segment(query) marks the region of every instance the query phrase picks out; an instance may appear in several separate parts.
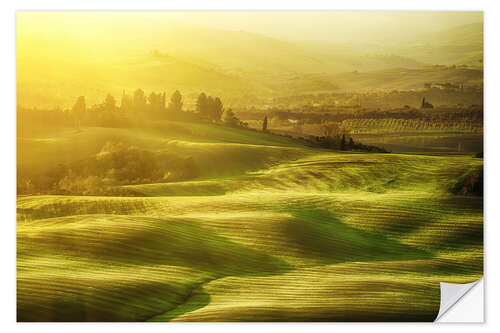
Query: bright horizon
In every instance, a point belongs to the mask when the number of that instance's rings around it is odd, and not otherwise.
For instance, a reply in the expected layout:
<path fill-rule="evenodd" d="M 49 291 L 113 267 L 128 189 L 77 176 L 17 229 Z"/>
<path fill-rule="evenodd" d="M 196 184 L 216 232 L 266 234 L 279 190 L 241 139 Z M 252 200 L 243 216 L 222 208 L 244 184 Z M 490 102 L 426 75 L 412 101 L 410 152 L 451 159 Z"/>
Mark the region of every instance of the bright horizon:
<path fill-rule="evenodd" d="M 81 28 L 92 31 L 91 23 L 98 30 L 105 28 L 111 28 L 115 25 L 125 23 L 136 27 L 142 25 L 147 26 L 167 21 L 176 24 L 186 24 L 209 28 L 256 33 L 270 37 L 288 40 L 325 42 L 332 43 L 363 43 L 381 39 L 399 39 L 404 37 L 450 29 L 458 26 L 483 22 L 483 12 L 457 12 L 391 11 L 235 11 L 172 11 L 150 12 L 62 12 L 18 12 L 18 27 L 21 20 L 27 17 L 39 28 L 44 28 L 61 33 L 57 29 L 62 26 L 66 29 L 65 33 L 82 34 Z M 18 33 L 23 33 L 22 29 L 18 29 Z M 44 33 L 39 29 L 36 33 Z"/>

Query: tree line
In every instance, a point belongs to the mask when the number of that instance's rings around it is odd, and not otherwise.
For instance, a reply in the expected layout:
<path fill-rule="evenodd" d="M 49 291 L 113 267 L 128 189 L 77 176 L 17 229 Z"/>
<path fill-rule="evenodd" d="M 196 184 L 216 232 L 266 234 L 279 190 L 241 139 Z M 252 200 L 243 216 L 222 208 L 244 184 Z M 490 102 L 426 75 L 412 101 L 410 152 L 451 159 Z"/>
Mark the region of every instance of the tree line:
<path fill-rule="evenodd" d="M 141 89 L 137 89 L 131 94 L 123 92 L 119 104 L 112 94 L 107 95 L 102 102 L 88 107 L 85 96 L 79 96 L 71 108 L 66 110 L 58 108 L 50 110 L 45 110 L 18 108 L 19 125 L 22 121 L 25 126 L 34 125 L 43 127 L 64 126 L 94 126 L 117 127 L 131 126 L 142 120 L 158 120 L 162 119 L 190 121 L 198 121 L 216 123 L 234 127 L 248 127 L 248 124 L 241 121 L 236 116 L 231 108 L 225 108 L 223 103 L 219 97 L 208 96 L 203 92 L 198 96 L 194 110 L 187 110 L 181 93 L 177 89 L 168 99 L 165 92 L 152 92 L 148 95 Z"/>
<path fill-rule="evenodd" d="M 285 96 L 273 98 L 272 105 L 282 108 L 286 107 L 291 108 L 301 107 L 304 111 L 311 112 L 329 112 L 341 109 L 347 107 L 359 107 L 376 109 L 377 108 L 397 108 L 403 105 L 408 105 L 412 107 L 419 107 L 423 97 L 432 101 L 435 106 L 466 106 L 483 103 L 483 93 L 481 84 L 476 86 L 468 86 L 461 90 L 432 88 L 428 89 L 414 90 L 371 91 L 367 92 L 343 92 L 308 94 L 299 94 L 291 96 Z"/>

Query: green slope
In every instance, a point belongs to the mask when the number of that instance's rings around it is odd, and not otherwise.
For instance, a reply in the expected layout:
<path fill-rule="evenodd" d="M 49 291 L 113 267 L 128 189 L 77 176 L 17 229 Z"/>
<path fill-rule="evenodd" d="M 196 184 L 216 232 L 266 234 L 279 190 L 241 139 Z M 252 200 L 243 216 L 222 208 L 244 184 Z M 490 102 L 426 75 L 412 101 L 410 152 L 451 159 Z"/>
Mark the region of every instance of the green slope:
<path fill-rule="evenodd" d="M 214 133 L 210 143 L 190 142 L 182 147 L 203 145 L 207 160 L 221 157 L 212 153 L 219 149 L 237 157 L 243 165 L 262 154 L 272 156 L 272 163 L 253 164 L 254 171 L 244 167 L 233 174 L 186 182 L 126 186 L 146 197 L 18 196 L 18 319 L 24 321 L 110 321 L 177 320 L 199 321 L 280 320 L 292 321 L 323 320 L 357 320 L 380 321 L 433 320 L 439 307 L 439 282 L 470 282 L 482 276 L 482 198 L 452 195 L 449 187 L 470 168 L 482 165 L 482 160 L 466 156 L 430 156 L 328 152 L 296 147 L 284 138 L 243 131 L 228 145 L 224 132 L 230 137 L 232 130 L 201 126 L 182 140 L 205 141 Z M 162 144 L 161 136 L 151 134 L 144 144 Z M 282 153 L 289 150 L 305 153 L 302 158 Z M 228 158 L 213 171 L 224 170 Z M 85 129 L 91 133 L 97 133 L 98 129 Z"/>
<path fill-rule="evenodd" d="M 251 130 L 243 130 L 217 125 L 198 123 L 160 121 L 153 124 L 147 124 L 143 127 L 133 128 L 107 128 L 97 127 L 76 129 L 72 128 L 66 128 L 54 129 L 49 132 L 34 134 L 28 131 L 24 131 L 18 135 L 18 149 L 17 164 L 21 172 L 26 175 L 34 175 L 51 169 L 60 164 L 67 165 L 78 161 L 95 157 L 107 142 L 115 143 L 119 142 L 150 151 L 167 151 L 185 157 L 192 157 L 199 166 L 203 177 L 207 176 L 240 174 L 248 170 L 257 170 L 276 163 L 285 159 L 293 159 L 307 153 L 308 148 L 301 145 L 291 139 Z"/>

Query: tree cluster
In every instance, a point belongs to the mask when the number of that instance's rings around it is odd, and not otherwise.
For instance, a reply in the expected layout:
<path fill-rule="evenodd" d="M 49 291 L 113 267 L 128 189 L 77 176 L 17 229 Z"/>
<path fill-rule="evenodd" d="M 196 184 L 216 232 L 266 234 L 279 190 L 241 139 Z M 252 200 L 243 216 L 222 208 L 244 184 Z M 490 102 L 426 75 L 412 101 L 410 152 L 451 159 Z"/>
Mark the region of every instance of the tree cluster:
<path fill-rule="evenodd" d="M 196 104 L 196 110 L 199 115 L 204 119 L 214 122 L 220 122 L 224 109 L 223 105 L 219 97 L 212 98 L 212 96 L 208 96 L 204 93 L 201 93 L 198 97 Z"/>
<path fill-rule="evenodd" d="M 102 147 L 99 153 L 90 158 L 67 164 L 60 164 L 46 172 L 30 176 L 19 173 L 18 186 L 18 194 L 61 194 L 84 195 L 116 195 L 118 189 L 115 185 L 152 183 L 185 180 L 196 178 L 199 174 L 199 167 L 193 158 L 179 155 L 166 151 L 152 151 L 146 150 L 119 142 L 107 142 Z"/>

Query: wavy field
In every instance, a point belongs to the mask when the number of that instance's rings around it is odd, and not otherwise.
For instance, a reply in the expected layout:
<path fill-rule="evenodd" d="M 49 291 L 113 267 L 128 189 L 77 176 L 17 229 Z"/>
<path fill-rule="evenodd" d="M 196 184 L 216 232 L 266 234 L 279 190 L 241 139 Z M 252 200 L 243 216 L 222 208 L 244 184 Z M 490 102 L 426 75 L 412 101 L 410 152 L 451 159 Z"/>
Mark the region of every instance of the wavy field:
<path fill-rule="evenodd" d="M 29 172 L 74 158 L 73 149 L 89 156 L 98 152 L 100 143 L 109 139 L 129 140 L 144 148 L 174 150 L 192 155 L 204 168 L 199 178 L 183 181 L 149 184 L 115 185 L 137 195 L 125 197 L 50 195 L 17 196 L 17 308 L 19 321 L 433 321 L 439 310 L 439 281 L 459 283 L 474 281 L 483 275 L 483 197 L 451 194 L 450 189 L 462 175 L 483 165 L 482 159 L 464 155 L 438 156 L 336 152 L 302 146 L 287 138 L 251 131 L 226 129 L 219 126 L 170 123 L 155 131 L 87 128 L 79 131 L 61 130 L 57 135 L 20 138 L 19 164 Z M 28 144 L 35 148 L 23 151 Z"/>

